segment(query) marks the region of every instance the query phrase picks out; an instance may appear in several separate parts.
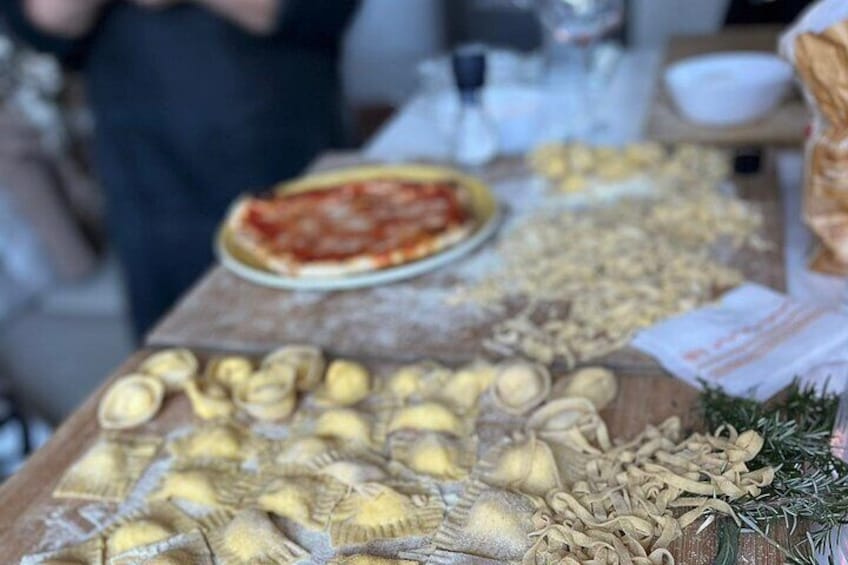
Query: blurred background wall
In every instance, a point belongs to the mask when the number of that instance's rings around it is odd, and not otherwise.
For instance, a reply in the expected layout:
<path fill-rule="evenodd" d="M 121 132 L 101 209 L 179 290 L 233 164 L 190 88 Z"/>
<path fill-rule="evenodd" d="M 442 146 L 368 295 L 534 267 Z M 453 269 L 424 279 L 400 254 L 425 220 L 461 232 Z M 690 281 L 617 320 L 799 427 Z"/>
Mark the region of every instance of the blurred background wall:
<path fill-rule="evenodd" d="M 125 310 L 118 269 L 107 248 L 99 254 L 96 262 L 86 274 L 42 289 L 12 316 L 0 321 L 0 384 L 9 382 L 35 411 L 53 423 L 62 419 L 134 348 L 125 319 Z M 416 90 L 416 64 L 422 60 L 446 51 L 453 44 L 476 40 L 530 51 L 538 46 L 540 34 L 533 16 L 509 7 L 507 0 L 366 0 L 346 40 L 342 73 L 357 141 L 365 141 L 396 108 Z M 727 0 L 628 0 L 628 24 L 620 39 L 637 48 L 655 48 L 673 34 L 711 32 L 719 27 Z M 85 126 L 84 109 L 78 121 Z"/>

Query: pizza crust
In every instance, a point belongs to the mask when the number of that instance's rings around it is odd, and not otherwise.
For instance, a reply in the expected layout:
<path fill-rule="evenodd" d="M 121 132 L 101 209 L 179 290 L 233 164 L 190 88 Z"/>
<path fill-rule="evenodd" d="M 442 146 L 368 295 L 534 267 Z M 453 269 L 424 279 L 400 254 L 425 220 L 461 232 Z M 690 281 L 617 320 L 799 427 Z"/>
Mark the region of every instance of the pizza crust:
<path fill-rule="evenodd" d="M 467 188 L 458 182 L 454 188 L 457 193 L 457 198 L 467 217 L 463 223 L 450 226 L 440 233 L 414 245 L 399 249 L 390 253 L 377 255 L 366 253 L 352 256 L 343 260 L 320 260 L 300 262 L 290 255 L 271 252 L 244 228 L 250 206 L 253 201 L 252 197 L 245 197 L 236 202 L 228 215 L 225 225 L 225 235 L 227 243 L 234 246 L 239 255 L 245 255 L 248 262 L 263 269 L 285 276 L 303 278 L 333 278 L 379 270 L 413 262 L 438 253 L 468 238 L 479 224 L 471 202 L 471 196 Z"/>

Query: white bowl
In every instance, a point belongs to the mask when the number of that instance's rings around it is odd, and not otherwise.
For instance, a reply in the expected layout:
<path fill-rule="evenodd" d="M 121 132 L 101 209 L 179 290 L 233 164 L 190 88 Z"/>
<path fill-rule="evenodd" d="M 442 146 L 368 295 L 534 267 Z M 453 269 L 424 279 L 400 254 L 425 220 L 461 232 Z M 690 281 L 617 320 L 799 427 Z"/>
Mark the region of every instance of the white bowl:
<path fill-rule="evenodd" d="M 778 106 L 788 91 L 792 81 L 792 70 L 789 64 L 772 54 L 763 52 L 743 52 L 739 51 L 698 56 L 680 61 L 670 66 L 665 73 L 665 84 L 682 116 L 692 122 L 712 126 L 726 126 L 744 124 L 764 117 Z"/>

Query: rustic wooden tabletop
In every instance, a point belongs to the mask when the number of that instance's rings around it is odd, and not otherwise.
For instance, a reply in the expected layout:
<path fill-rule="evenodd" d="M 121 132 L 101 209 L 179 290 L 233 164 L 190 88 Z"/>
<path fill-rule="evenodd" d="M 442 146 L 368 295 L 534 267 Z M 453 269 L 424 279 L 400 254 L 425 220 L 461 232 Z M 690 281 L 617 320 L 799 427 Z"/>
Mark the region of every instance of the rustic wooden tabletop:
<path fill-rule="evenodd" d="M 492 320 L 472 323 L 445 310 L 424 319 L 409 315 L 408 301 L 420 300 L 417 294 L 430 294 L 451 284 L 450 268 L 398 286 L 400 290 L 377 289 L 306 297 L 293 293 L 266 289 L 242 281 L 216 266 L 149 335 L 150 346 L 181 345 L 211 351 L 234 350 L 258 353 L 287 342 L 308 342 L 327 348 L 331 353 L 360 359 L 377 372 L 404 360 L 430 357 L 456 363 L 469 360 L 479 354 L 479 335 Z M 57 431 L 53 438 L 29 459 L 26 465 L 0 487 L 0 545 L 4 562 L 16 563 L 22 555 L 35 551 L 48 528 L 56 527 L 58 516 L 83 532 L 94 528 L 72 501 L 52 499 L 51 493 L 65 469 L 87 449 L 99 435 L 96 411 L 101 394 L 110 381 L 131 371 L 149 351 L 141 350 L 128 359 Z M 664 373 L 654 363 L 629 353 L 606 360 L 620 368 L 621 388 L 616 401 L 602 413 L 614 437 L 632 437 L 647 424 L 657 424 L 670 416 L 679 415 L 687 428 L 697 427 L 696 390 Z M 783 283 L 782 239 L 778 193 L 773 173 L 769 172 L 742 180 L 740 187 L 744 197 L 762 204 L 766 219 L 766 236 L 776 244 L 775 249 L 753 259 L 739 258 L 751 278 L 782 289 Z M 709 564 L 715 553 L 715 533 L 711 526 L 697 536 L 692 528 L 672 549 L 680 564 Z M 169 398 L 162 413 L 141 431 L 163 433 L 191 419 L 191 411 L 184 397 Z M 748 563 L 771 563 L 780 561 L 772 547 L 752 536 L 742 536 L 741 557 Z M 490 183 L 505 182 L 514 174 L 515 164 L 505 163 L 493 169 Z M 352 162 L 349 155 L 326 160 L 325 167 Z M 435 328 L 428 323 L 444 315 L 445 319 Z"/>

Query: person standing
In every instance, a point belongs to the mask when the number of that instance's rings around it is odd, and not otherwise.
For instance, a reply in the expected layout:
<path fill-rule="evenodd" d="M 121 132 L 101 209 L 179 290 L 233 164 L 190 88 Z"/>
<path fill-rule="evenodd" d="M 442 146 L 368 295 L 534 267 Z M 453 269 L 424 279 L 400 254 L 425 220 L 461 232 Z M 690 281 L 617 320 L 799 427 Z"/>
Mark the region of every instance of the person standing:
<path fill-rule="evenodd" d="M 213 235 L 230 202 L 242 192 L 263 189 L 299 173 L 318 152 L 345 143 L 338 65 L 341 36 L 358 8 L 358 0 L 317 1 L 313 0 L 1 0 L 8 23 L 21 39 L 51 52 L 84 72 L 89 100 L 95 119 L 95 156 L 97 173 L 106 195 L 108 231 L 123 267 L 135 333 L 140 337 L 211 262 Z"/>

